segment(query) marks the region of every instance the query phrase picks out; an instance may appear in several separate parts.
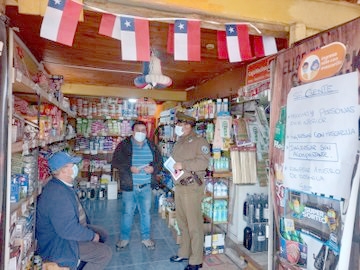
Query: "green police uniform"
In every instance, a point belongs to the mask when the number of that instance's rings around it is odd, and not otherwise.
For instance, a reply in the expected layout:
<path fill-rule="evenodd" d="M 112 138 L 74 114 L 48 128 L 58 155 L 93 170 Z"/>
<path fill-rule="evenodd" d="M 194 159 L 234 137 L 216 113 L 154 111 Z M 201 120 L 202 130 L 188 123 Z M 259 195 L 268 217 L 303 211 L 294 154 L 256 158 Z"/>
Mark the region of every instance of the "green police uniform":
<path fill-rule="evenodd" d="M 208 143 L 205 138 L 198 136 L 192 131 L 189 135 L 180 137 L 174 146 L 172 156 L 176 162 L 181 162 L 184 173 L 181 178 L 175 182 L 176 187 L 175 190 L 176 217 L 181 233 L 181 238 L 180 247 L 178 253 L 178 257 L 189 258 L 189 264 L 194 265 L 202 264 L 203 258 L 203 243 L 204 239 L 203 220 L 201 205 L 204 192 L 204 181 L 205 171 L 208 165 L 210 156 L 210 148 Z M 195 172 L 203 182 L 200 185 L 195 181 L 187 185 L 180 184 L 182 179 L 187 179 L 192 176 L 191 172 Z"/>

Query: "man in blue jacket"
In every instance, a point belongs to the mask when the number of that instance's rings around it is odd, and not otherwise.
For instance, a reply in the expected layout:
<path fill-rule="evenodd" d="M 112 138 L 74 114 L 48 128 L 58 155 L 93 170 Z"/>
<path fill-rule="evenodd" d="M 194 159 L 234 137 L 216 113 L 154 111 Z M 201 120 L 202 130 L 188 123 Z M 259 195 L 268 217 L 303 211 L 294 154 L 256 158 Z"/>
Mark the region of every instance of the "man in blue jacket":
<path fill-rule="evenodd" d="M 150 212 L 152 195 L 152 188 L 157 184 L 156 177 L 159 174 L 162 167 L 162 157 L 156 145 L 146 138 L 147 132 L 146 123 L 137 120 L 132 126 L 133 135 L 119 143 L 113 155 L 112 166 L 119 170 L 120 185 L 122 192 L 122 204 L 121 229 L 121 239 L 116 245 L 119 249 L 124 248 L 128 245 L 130 238 L 131 228 L 136 207 L 138 207 L 141 219 L 141 225 L 140 223 L 142 243 L 147 249 L 155 249 L 155 242 L 150 238 L 151 230 L 151 216 Z"/>
<path fill-rule="evenodd" d="M 106 232 L 100 228 L 90 225 L 85 212 L 79 200 L 73 187 L 73 182 L 78 173 L 78 169 L 77 165 L 82 158 L 70 156 L 67 152 L 58 152 L 49 158 L 48 162 L 53 178 L 47 183 L 38 199 L 36 213 L 36 237 L 38 241 L 38 253 L 44 261 L 56 262 L 60 267 L 69 267 L 71 270 L 76 269 L 80 261 L 85 262 L 84 270 L 97 270 L 104 269 L 112 257 L 112 252 L 110 247 L 103 243 L 105 240 Z"/>

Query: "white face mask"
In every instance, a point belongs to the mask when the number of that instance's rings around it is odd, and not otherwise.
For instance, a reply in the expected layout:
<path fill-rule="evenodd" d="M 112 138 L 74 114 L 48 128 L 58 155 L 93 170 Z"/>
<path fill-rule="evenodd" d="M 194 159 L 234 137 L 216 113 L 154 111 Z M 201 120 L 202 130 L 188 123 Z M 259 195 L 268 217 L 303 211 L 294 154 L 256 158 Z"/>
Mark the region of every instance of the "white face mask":
<path fill-rule="evenodd" d="M 73 172 L 71 176 L 73 180 L 74 179 L 77 177 L 79 170 L 78 166 L 75 164 L 74 164 L 72 168 Z"/>
<path fill-rule="evenodd" d="M 145 140 L 146 136 L 146 134 L 142 132 L 136 132 L 134 136 L 135 140 L 139 142 L 143 142 Z"/>
<path fill-rule="evenodd" d="M 183 127 L 181 126 L 176 125 L 175 128 L 175 134 L 178 136 L 182 136 L 184 134 Z"/>

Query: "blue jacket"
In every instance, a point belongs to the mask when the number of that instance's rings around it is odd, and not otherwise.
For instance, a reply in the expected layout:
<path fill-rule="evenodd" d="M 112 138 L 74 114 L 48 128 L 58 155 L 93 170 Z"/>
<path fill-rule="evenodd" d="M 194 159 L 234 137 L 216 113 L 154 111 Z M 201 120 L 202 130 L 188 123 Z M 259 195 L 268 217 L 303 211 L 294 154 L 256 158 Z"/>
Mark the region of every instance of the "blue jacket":
<path fill-rule="evenodd" d="M 133 181 L 131 169 L 132 163 L 132 137 L 130 136 L 121 141 L 116 148 L 113 155 L 112 162 L 112 167 L 118 169 L 119 171 L 120 186 L 121 190 L 126 191 L 133 191 Z M 153 156 L 153 160 L 152 165 L 155 171 L 152 173 L 151 184 L 152 188 L 155 188 L 158 183 L 156 177 L 161 171 L 163 163 L 162 162 L 162 158 L 159 150 L 155 144 L 149 140 L 145 140 L 151 151 Z"/>
<path fill-rule="evenodd" d="M 79 214 L 77 198 L 74 189 L 66 185 L 56 178 L 52 178 L 43 189 L 42 193 L 38 197 L 36 212 L 36 237 L 38 241 L 37 251 L 44 261 L 50 261 L 55 262 L 64 267 L 76 268 L 79 257 L 79 252 L 78 241 L 90 241 L 94 238 L 95 234 L 91 229 L 83 226 L 79 223 Z"/>

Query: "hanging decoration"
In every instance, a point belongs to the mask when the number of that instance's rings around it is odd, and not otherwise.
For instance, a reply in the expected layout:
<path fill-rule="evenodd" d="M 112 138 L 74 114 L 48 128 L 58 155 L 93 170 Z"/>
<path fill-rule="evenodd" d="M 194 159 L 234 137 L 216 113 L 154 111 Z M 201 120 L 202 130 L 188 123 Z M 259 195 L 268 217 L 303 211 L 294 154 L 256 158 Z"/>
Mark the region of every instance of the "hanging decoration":
<path fill-rule="evenodd" d="M 139 61 L 150 61 L 150 49 L 149 26 L 149 20 L 145 19 L 130 17 L 120 17 L 120 21 L 121 37 L 121 48 L 122 60 Z"/>
<path fill-rule="evenodd" d="M 244 24 L 226 24 L 226 37 L 227 49 L 229 57 L 229 62 L 239 62 L 250 59 L 252 58 L 252 54 L 251 49 L 249 35 L 248 26 Z"/>
<path fill-rule="evenodd" d="M 150 62 L 144 62 L 143 65 L 143 75 L 138 76 L 134 79 L 134 83 L 136 87 L 144 89 L 151 89 L 153 88 L 158 89 L 162 89 L 167 87 L 171 85 L 172 81 L 170 77 L 163 75 L 161 69 L 161 62 L 159 58 L 154 55 L 154 53 L 152 53 L 150 58 Z"/>
<path fill-rule="evenodd" d="M 186 20 L 175 20 L 173 35 L 174 39 L 174 60 L 187 61 L 200 61 L 201 48 L 200 43 L 200 21 Z"/>
<path fill-rule="evenodd" d="M 226 32 L 224 31 L 217 31 L 217 46 L 218 50 L 217 51 L 218 55 L 218 59 L 229 59 L 227 48 L 226 39 Z"/>
<path fill-rule="evenodd" d="M 270 55 L 275 54 L 278 52 L 276 44 L 275 38 L 270 36 L 250 36 L 250 40 L 251 40 L 253 44 L 254 56 L 257 57 L 269 56 Z"/>
<path fill-rule="evenodd" d="M 40 36 L 47 39 L 70 46 L 72 46 L 78 22 L 82 9 L 82 4 L 75 2 L 71 0 L 49 0 L 44 17 L 42 23 L 40 32 Z"/>
<path fill-rule="evenodd" d="M 116 39 L 121 40 L 120 20 L 120 17 L 112 14 L 108 14 L 106 13 L 102 15 L 101 23 L 100 21 L 99 33 L 113 38 Z"/>
<path fill-rule="evenodd" d="M 114 14 L 88 5 L 77 1 L 69 0 L 49 0 L 41 27 L 40 36 L 50 40 L 71 46 L 74 38 L 78 20 L 83 9 L 83 6 L 93 11 L 103 13 L 99 29 L 99 34 L 105 35 L 121 41 L 121 48 L 122 60 L 150 62 L 150 44 L 149 21 L 163 21 L 174 20 L 174 24 L 169 24 L 167 48 L 167 52 L 174 55 L 174 60 L 179 61 L 201 61 L 201 42 L 200 38 L 201 32 L 200 25 L 201 21 L 197 20 L 181 18 L 143 18 L 120 14 Z M 270 36 L 249 36 L 248 26 L 252 26 L 260 35 L 261 33 L 252 23 L 243 22 L 241 23 L 231 23 L 225 24 L 225 31 L 217 31 L 218 59 L 229 59 L 230 62 L 240 62 L 257 57 L 261 57 L 277 53 L 275 38 Z M 206 22 L 215 24 L 215 22 L 206 21 Z M 169 84 L 168 80 L 165 84 Z"/>

